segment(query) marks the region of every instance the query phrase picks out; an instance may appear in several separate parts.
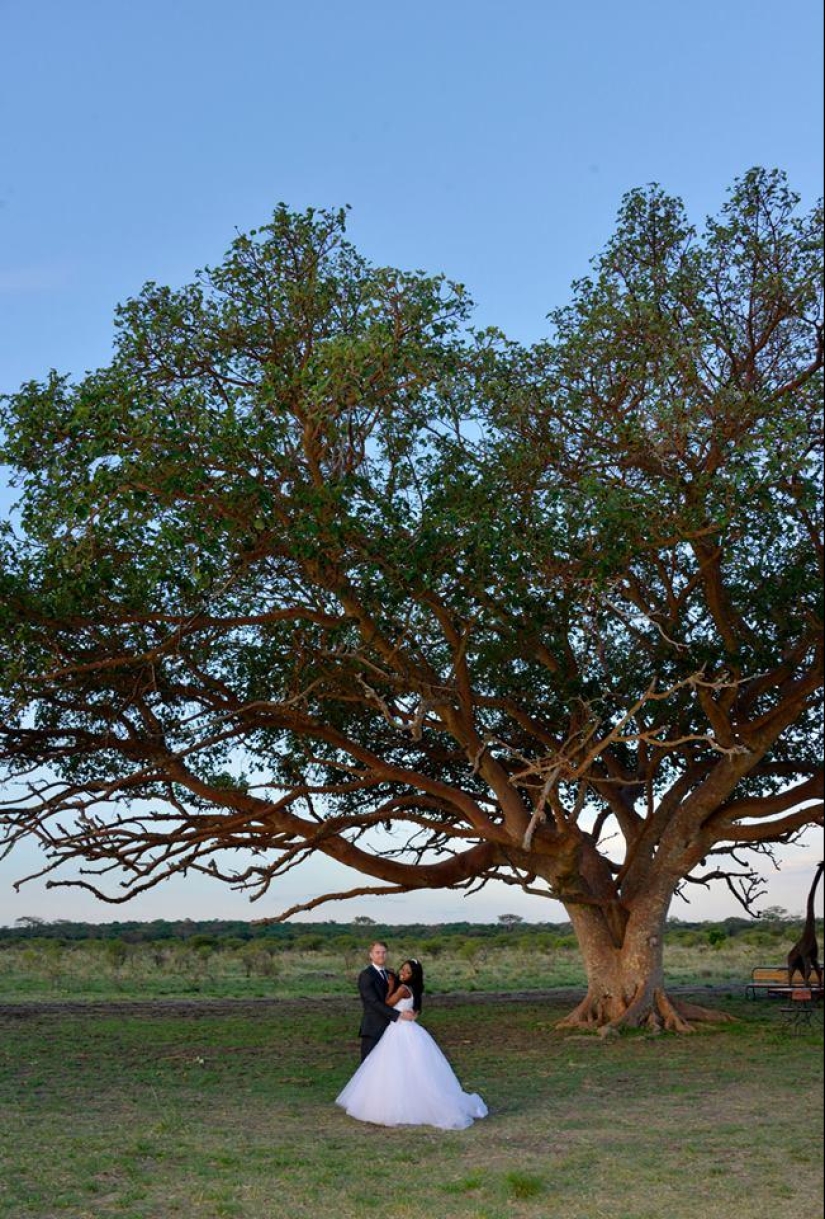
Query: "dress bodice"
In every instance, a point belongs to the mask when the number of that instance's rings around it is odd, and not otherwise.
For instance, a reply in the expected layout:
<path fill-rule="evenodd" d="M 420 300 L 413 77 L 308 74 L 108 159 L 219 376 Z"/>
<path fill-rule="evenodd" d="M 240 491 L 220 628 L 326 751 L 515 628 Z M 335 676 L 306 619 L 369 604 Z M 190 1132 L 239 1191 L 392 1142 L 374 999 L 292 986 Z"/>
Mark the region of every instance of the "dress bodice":
<path fill-rule="evenodd" d="M 402 1012 L 413 1010 L 414 1001 L 412 997 L 406 997 L 401 999 L 394 1005 L 395 1011 Z"/>

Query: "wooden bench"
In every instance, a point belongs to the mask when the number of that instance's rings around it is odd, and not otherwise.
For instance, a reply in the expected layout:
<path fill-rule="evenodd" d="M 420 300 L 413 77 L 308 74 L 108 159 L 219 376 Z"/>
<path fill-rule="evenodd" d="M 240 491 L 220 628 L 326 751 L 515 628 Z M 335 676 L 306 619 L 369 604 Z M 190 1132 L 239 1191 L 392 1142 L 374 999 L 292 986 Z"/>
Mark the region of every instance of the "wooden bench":
<path fill-rule="evenodd" d="M 745 998 L 755 999 L 760 992 L 770 997 L 789 998 L 795 990 L 802 988 L 809 990 L 811 1002 L 823 999 L 823 987 L 814 981 L 805 984 L 800 980 L 792 985 L 789 984 L 787 966 L 759 966 L 753 968 L 750 981 L 745 988 Z"/>

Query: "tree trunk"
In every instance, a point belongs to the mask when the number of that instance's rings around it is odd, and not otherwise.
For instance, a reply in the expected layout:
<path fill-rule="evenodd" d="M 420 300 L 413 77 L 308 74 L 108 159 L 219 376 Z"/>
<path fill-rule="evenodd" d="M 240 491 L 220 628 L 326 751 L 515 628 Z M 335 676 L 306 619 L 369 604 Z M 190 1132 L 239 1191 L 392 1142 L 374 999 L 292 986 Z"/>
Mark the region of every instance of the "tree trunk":
<path fill-rule="evenodd" d="M 583 955 L 588 981 L 587 994 L 571 1014 L 559 1023 L 558 1028 L 588 1028 L 602 1031 L 644 1027 L 657 1031 L 693 1032 L 695 1023 L 708 1020 L 721 1021 L 731 1019 L 727 1015 L 670 997 L 665 990 L 663 964 L 663 939 L 669 901 L 647 893 L 632 909 L 622 932 L 618 932 L 615 919 L 609 921 L 598 907 L 571 906 L 568 911 Z"/>

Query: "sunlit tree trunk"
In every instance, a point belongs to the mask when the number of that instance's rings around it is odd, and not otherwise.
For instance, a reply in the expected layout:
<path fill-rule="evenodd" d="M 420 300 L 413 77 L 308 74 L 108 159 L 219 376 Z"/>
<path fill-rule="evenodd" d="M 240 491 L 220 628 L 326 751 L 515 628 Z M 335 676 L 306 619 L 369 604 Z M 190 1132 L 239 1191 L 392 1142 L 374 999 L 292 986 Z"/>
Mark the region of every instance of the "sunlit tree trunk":
<path fill-rule="evenodd" d="M 580 946 L 587 974 L 587 994 L 573 1012 L 560 1023 L 561 1028 L 590 1028 L 609 1029 L 646 1027 L 658 1031 L 691 1032 L 696 1021 L 727 1018 L 719 1013 L 673 998 L 667 994 L 664 984 L 663 953 L 665 922 L 672 894 L 654 891 L 638 897 L 630 911 L 623 928 L 618 918 L 608 918 L 599 907 L 572 905 L 568 911 Z"/>

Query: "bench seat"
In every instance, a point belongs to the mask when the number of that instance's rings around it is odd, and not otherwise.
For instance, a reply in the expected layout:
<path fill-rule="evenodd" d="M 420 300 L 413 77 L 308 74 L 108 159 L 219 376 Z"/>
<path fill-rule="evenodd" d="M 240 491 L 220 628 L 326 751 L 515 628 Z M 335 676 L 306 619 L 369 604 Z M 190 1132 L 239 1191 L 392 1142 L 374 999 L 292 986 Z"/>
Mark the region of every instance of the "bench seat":
<path fill-rule="evenodd" d="M 801 981 L 795 981 L 793 985 L 789 985 L 787 968 L 780 966 L 758 966 L 753 968 L 750 982 L 745 985 L 745 997 L 754 1000 L 759 992 L 764 993 L 769 997 L 789 997 L 793 991 L 803 988 L 811 991 L 811 996 L 814 1001 L 823 999 L 823 987 L 813 979 L 806 984 Z"/>

